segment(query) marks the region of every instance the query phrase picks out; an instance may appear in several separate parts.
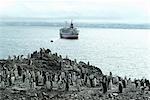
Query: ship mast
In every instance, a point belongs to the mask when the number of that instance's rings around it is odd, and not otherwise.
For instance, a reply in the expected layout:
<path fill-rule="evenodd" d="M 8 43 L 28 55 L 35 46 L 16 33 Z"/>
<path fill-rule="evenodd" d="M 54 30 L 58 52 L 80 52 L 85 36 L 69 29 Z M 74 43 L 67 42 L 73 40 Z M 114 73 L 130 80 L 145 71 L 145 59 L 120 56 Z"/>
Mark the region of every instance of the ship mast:
<path fill-rule="evenodd" d="M 72 21 L 71 19 L 71 21 L 70 28 L 74 28 Z"/>

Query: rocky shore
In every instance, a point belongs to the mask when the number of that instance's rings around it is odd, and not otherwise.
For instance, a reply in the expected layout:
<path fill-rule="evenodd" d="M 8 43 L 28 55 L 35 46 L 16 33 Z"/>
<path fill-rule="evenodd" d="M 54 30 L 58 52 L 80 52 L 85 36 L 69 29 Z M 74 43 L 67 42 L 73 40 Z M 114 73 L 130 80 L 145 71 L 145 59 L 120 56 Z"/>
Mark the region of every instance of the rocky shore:
<path fill-rule="evenodd" d="M 118 76 L 113 76 L 112 72 L 108 75 L 104 75 L 100 69 L 92 65 L 88 62 L 86 63 L 81 61 L 77 63 L 76 59 L 72 60 L 67 57 L 64 58 L 56 53 L 52 53 L 51 50 L 42 48 L 38 51 L 34 51 L 31 55 L 30 53 L 26 58 L 22 55 L 16 56 L 12 56 L 14 57 L 9 56 L 8 59 L 1 59 L 0 62 L 0 100 L 150 100 L 150 85 L 149 80 L 145 79 L 146 78 L 140 79 L 134 79 L 134 81 L 127 77 L 123 78 Z"/>

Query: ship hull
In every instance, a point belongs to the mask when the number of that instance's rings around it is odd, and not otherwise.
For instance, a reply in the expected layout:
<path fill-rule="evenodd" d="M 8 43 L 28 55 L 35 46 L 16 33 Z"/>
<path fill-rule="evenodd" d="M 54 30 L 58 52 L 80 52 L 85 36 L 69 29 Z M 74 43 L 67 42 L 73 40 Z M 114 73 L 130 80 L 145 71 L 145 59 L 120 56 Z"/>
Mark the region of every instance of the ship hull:
<path fill-rule="evenodd" d="M 73 34 L 75 35 L 69 34 L 60 34 L 60 38 L 69 39 L 78 39 L 78 35 Z"/>

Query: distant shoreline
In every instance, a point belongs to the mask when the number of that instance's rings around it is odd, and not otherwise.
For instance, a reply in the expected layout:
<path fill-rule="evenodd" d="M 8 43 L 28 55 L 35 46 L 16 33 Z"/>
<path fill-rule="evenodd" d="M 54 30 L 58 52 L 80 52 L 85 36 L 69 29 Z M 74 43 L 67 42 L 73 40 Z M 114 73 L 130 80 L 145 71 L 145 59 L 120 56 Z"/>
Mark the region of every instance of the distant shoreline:
<path fill-rule="evenodd" d="M 118 23 L 94 23 L 90 22 L 92 23 L 86 22 L 78 22 L 74 24 L 76 25 L 75 26 L 79 27 L 80 28 L 99 28 L 110 29 L 108 28 L 113 29 L 150 29 L 150 24 L 134 24 Z M 0 26 L 42 26 L 40 27 L 44 26 L 55 27 L 60 27 L 64 26 L 64 22 L 51 22 L 47 21 L 49 22 L 43 21 L 0 21 Z"/>

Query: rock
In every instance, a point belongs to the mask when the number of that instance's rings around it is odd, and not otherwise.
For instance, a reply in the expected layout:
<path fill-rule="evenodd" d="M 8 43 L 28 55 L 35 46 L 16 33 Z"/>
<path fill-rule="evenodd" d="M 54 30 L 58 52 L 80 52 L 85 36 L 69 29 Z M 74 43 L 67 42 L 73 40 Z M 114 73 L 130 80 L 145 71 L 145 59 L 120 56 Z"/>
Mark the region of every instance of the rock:
<path fill-rule="evenodd" d="M 109 100 L 113 97 L 117 97 L 116 98 L 115 100 L 119 99 L 120 100 L 136 100 L 135 97 L 139 98 L 139 100 L 142 100 L 143 93 L 139 92 L 138 90 L 134 89 L 136 91 L 130 91 L 131 86 L 125 93 L 120 94 L 113 92 L 116 89 L 118 81 L 118 76 L 117 78 L 113 78 L 113 82 L 109 82 L 112 84 L 109 84 L 110 91 L 107 91 L 113 93 L 111 94 L 113 95 L 108 97 L 107 94 L 102 94 L 101 85 L 100 86 L 101 79 L 103 75 L 100 69 L 94 66 L 90 65 L 90 63 L 79 62 L 79 64 L 76 60 L 72 61 L 67 56 L 66 59 L 56 53 L 57 54 L 52 54 L 50 50 L 45 49 L 41 48 L 40 52 L 36 51 L 30 55 L 28 55 L 28 58 L 21 58 L 17 59 L 16 55 L 13 59 L 9 58 L 8 60 L 0 60 L 0 87 L 5 89 L 4 90 L 0 90 L 0 99 L 5 100 L 6 100 L 4 93 L 5 94 L 11 97 L 7 99 L 17 100 L 20 98 L 21 99 L 27 99 L 36 100 L 49 99 L 47 98 L 58 100 L 66 100 L 64 99 L 73 100 Z M 68 92 L 64 91 L 62 93 L 62 91 L 65 86 L 64 82 L 68 83 L 69 85 L 69 90 Z M 91 86 L 90 82 L 93 82 L 96 87 L 92 88 L 89 86 Z M 77 88 L 82 89 L 82 91 L 72 91 Z M 45 79 L 45 76 L 42 72 L 47 72 L 46 77 Z M 64 81 L 66 78 L 68 72 L 69 76 L 66 81 Z M 54 90 L 50 91 L 47 91 L 47 89 L 51 89 L 53 87 Z M 17 66 L 20 66 L 19 70 L 21 70 L 20 75 Z M 12 86 L 8 86 L 8 81 L 13 84 L 10 85 Z M 149 95 L 150 93 L 146 92 L 147 93 L 143 95 Z M 10 80 L 8 80 L 7 81 L 7 77 L 10 77 Z M 4 75 L 8 72 L 8 76 Z M 24 78 L 25 82 L 21 82 Z M 145 98 L 146 98 L 150 99 L 150 98 L 145 96 Z M 90 81 L 89 79 L 89 75 L 91 79 Z M 131 92 L 130 93 L 126 93 L 129 91 Z M 5 72 L 6 68 L 8 70 Z M 123 99 L 126 97 L 128 99 Z M 144 90 L 148 90 L 148 87 L 147 89 Z M 4 77 L 4 79 L 1 78 Z M 29 63 L 30 60 L 30 65 Z M 24 76 L 25 78 L 22 77 Z M 115 82 L 116 84 L 113 83 Z M 62 88 L 57 88 L 60 87 Z"/>

